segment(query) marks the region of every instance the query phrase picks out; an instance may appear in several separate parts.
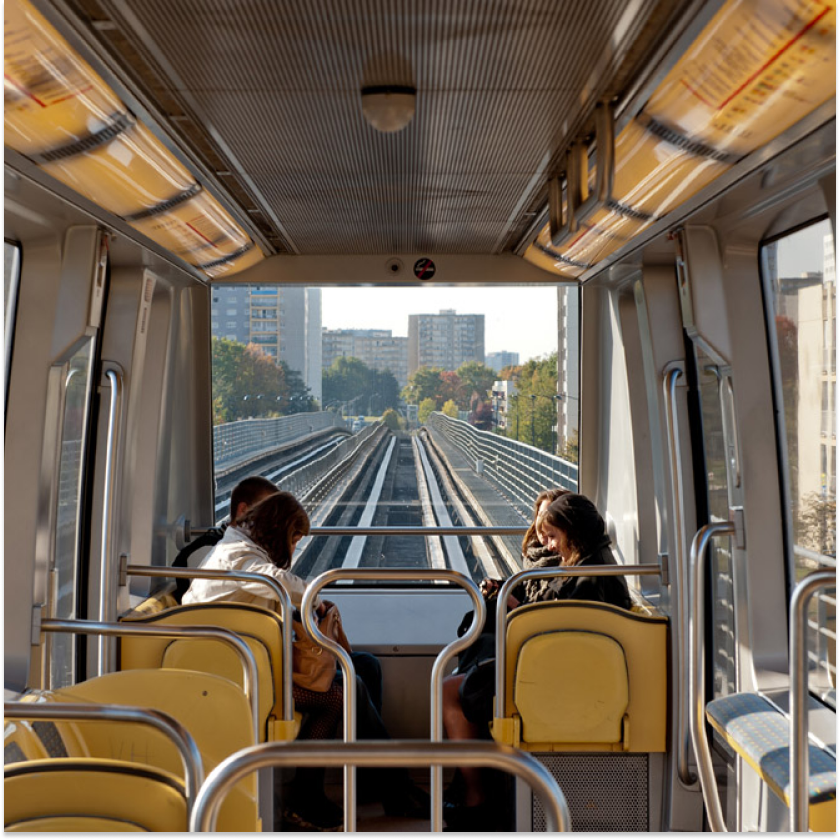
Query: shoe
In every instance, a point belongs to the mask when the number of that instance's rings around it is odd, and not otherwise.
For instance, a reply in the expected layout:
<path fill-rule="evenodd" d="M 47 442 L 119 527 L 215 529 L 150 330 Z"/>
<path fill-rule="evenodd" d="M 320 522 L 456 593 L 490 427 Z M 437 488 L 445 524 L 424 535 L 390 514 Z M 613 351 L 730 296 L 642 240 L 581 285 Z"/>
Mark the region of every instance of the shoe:
<path fill-rule="evenodd" d="M 383 801 L 383 808 L 386 816 L 418 819 L 429 819 L 431 815 L 431 805 L 429 793 L 411 783 L 394 795 Z"/>
<path fill-rule="evenodd" d="M 504 831 L 492 814 L 488 805 L 484 804 L 474 806 L 456 805 L 449 803 L 444 803 L 444 810 L 443 817 L 446 824 L 445 831 L 456 832 L 485 832 Z"/>
<path fill-rule="evenodd" d="M 344 827 L 343 809 L 324 796 L 315 799 L 303 800 L 297 803 L 291 804 L 283 808 L 281 817 L 283 830 L 294 830 L 330 832 L 342 831 Z"/>

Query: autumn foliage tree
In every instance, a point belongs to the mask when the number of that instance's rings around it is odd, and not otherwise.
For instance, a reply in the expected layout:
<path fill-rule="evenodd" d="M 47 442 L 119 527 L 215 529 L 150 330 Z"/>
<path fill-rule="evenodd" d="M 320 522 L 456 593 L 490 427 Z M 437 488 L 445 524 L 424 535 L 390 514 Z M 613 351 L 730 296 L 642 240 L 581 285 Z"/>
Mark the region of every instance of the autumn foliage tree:
<path fill-rule="evenodd" d="M 272 417 L 312 410 L 313 402 L 299 372 L 290 370 L 284 362 L 277 363 L 255 345 L 246 345 L 227 339 L 213 337 L 212 342 L 212 376 L 214 424 L 230 422 L 250 417 Z"/>

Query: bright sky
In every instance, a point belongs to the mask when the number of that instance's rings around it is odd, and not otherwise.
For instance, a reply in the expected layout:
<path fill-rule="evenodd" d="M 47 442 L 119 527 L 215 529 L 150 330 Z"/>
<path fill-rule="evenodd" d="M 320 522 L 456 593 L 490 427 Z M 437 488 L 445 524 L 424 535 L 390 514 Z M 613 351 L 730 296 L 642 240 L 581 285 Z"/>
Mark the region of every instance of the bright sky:
<path fill-rule="evenodd" d="M 413 314 L 437 314 L 443 309 L 453 309 L 459 314 L 485 314 L 485 353 L 507 351 L 520 353 L 520 363 L 555 351 L 557 347 L 557 287 L 541 287 L 474 287 L 370 288 L 363 287 L 343 288 L 325 287 L 322 291 L 322 326 L 329 329 L 390 329 L 395 336 L 408 336 L 408 315 Z"/>

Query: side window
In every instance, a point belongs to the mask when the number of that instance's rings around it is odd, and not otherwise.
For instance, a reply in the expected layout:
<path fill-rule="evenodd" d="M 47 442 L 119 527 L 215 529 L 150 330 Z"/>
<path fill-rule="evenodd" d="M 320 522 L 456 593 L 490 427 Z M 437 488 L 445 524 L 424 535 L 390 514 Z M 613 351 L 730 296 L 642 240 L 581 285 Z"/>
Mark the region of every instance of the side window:
<path fill-rule="evenodd" d="M 8 396 L 8 383 L 15 318 L 17 295 L 20 271 L 20 248 L 17 244 L 5 241 L 4 246 L 4 318 L 5 340 L 4 348 L 5 356 L 4 385 L 4 394 Z"/>
<path fill-rule="evenodd" d="M 777 404 L 782 448 L 786 457 L 786 486 L 789 503 L 788 548 L 793 561 L 794 584 L 815 569 L 836 568 L 836 287 L 833 234 L 828 219 L 781 237 L 763 246 L 762 263 L 770 304 L 771 330 L 777 350 Z M 809 679 L 812 692 L 835 706 L 836 667 L 835 654 L 835 592 L 822 590 L 813 600 L 809 639 Z"/>

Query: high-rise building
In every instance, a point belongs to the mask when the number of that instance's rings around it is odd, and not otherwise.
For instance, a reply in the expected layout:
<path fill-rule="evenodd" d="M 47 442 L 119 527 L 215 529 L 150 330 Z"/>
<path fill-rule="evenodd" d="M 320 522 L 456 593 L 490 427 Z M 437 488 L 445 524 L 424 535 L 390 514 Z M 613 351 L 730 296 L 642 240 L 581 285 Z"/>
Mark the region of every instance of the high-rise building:
<path fill-rule="evenodd" d="M 455 370 L 465 362 L 474 361 L 484 364 L 484 338 L 485 318 L 483 314 L 458 314 L 453 310 L 441 310 L 439 314 L 418 314 L 409 316 L 408 343 L 408 373 L 410 377 L 419 367 L 434 367 L 446 370 Z"/>
<path fill-rule="evenodd" d="M 393 336 L 390 330 L 376 329 L 340 329 L 332 330 L 324 328 L 322 332 L 322 367 L 327 370 L 338 357 L 354 357 L 359 359 L 372 369 L 378 371 L 388 370 L 394 375 L 400 388 L 404 387 L 408 380 L 408 338 L 400 336 Z"/>
<path fill-rule="evenodd" d="M 486 354 L 485 361 L 486 366 L 491 367 L 494 371 L 499 372 L 506 367 L 519 366 L 519 353 L 504 351 L 498 352 L 490 353 Z"/>
<path fill-rule="evenodd" d="M 213 336 L 256 345 L 261 351 L 275 360 L 285 362 L 291 370 L 297 371 L 315 399 L 321 400 L 321 290 L 299 287 L 221 285 L 214 286 L 211 303 L 211 328 Z"/>

